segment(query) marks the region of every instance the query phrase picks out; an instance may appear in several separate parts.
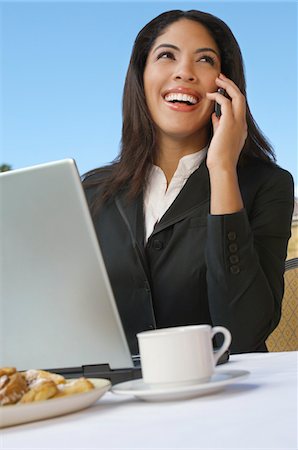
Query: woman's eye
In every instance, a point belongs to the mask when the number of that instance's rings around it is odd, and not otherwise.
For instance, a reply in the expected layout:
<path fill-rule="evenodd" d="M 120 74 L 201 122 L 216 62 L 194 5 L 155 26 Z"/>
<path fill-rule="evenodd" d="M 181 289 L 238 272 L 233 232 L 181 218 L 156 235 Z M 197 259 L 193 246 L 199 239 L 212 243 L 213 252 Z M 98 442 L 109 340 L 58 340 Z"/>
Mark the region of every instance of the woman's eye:
<path fill-rule="evenodd" d="M 212 57 L 208 55 L 203 55 L 198 61 L 202 62 L 206 62 L 212 65 L 212 67 L 215 63 L 215 59 Z"/>
<path fill-rule="evenodd" d="M 173 53 L 168 51 L 163 51 L 165 52 L 161 52 L 157 57 L 157 59 L 174 59 L 174 57 Z"/>

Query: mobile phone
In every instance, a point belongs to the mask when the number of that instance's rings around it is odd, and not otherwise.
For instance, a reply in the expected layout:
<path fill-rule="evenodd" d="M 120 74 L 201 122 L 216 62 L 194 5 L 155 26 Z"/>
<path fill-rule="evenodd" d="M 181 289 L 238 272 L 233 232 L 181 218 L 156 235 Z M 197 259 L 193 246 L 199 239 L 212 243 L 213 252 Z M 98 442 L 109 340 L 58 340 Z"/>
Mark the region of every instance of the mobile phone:
<path fill-rule="evenodd" d="M 216 102 L 215 103 L 215 113 L 217 118 L 219 118 L 221 115 L 221 105 Z M 224 96 L 227 96 L 225 89 L 221 88 L 219 88 L 218 90 L 218 94 L 219 93 Z"/>

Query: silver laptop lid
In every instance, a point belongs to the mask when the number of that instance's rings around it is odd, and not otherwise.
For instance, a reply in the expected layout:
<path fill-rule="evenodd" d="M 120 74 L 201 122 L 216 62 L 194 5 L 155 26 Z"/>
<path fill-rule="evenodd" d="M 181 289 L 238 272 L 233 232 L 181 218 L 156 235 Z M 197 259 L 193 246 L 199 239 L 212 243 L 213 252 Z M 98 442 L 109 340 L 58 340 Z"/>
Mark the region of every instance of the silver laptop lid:
<path fill-rule="evenodd" d="M 48 368 L 73 367 L 90 364 L 100 364 L 109 363 L 112 369 L 118 368 L 133 367 L 133 363 L 119 316 L 76 166 L 74 160 L 63 160 L 0 174 L 0 208 L 1 212 L 0 231 L 1 242 L 0 299 L 0 366 L 15 366 L 20 370 L 31 368 Z"/>

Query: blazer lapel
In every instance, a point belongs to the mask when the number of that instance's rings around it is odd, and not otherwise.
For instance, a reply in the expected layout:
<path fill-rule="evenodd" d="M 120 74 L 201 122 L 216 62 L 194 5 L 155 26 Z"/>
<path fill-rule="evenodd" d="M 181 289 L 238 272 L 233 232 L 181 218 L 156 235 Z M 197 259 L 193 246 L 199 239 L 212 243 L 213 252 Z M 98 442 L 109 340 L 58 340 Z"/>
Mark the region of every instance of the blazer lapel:
<path fill-rule="evenodd" d="M 171 225 L 181 220 L 201 207 L 202 204 L 210 201 L 210 190 L 209 173 L 206 164 L 206 160 L 204 160 L 198 169 L 191 175 L 182 189 L 172 204 L 156 225 L 152 234 L 154 234 Z"/>
<path fill-rule="evenodd" d="M 209 175 L 205 159 L 198 169 L 191 175 L 182 189 L 170 207 L 156 225 L 152 234 L 153 235 L 193 213 L 196 209 L 200 209 L 203 204 L 210 201 L 210 190 Z M 116 196 L 116 204 L 119 211 L 129 230 L 133 244 L 136 248 L 145 271 L 148 276 L 149 272 L 145 253 L 144 242 L 144 234 L 143 197 L 142 193 L 136 200 L 128 201 L 125 197 L 125 191 L 123 191 Z"/>

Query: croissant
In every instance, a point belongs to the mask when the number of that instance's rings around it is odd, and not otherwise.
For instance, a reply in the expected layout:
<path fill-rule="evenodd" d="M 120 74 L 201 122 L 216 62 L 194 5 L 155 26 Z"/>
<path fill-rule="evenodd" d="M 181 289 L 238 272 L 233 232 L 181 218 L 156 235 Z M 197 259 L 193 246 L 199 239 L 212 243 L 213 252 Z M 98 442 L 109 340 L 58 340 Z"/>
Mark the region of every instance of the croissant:
<path fill-rule="evenodd" d="M 4 385 L 0 391 L 0 404 L 1 406 L 13 404 L 17 403 L 28 390 L 28 387 L 25 379 L 20 373 L 16 372 L 10 376 L 8 381 Z"/>
<path fill-rule="evenodd" d="M 71 380 L 66 383 L 67 384 L 62 384 L 58 386 L 58 391 L 54 398 L 59 397 L 60 397 L 68 395 L 72 395 L 78 393 L 86 392 L 91 390 L 94 389 L 94 385 L 88 380 L 85 378 L 81 377 L 81 378 L 75 380 Z"/>
<path fill-rule="evenodd" d="M 7 375 L 4 375 L 0 376 L 0 391 L 9 381 L 9 376 Z"/>
<path fill-rule="evenodd" d="M 83 377 L 73 380 L 67 380 L 61 375 L 42 370 L 33 369 L 22 372 L 17 372 L 15 367 L 7 367 L 5 368 L 0 368 L 0 406 L 10 405 L 17 403 L 26 403 L 40 401 L 89 391 L 95 387 L 90 381 Z"/>
<path fill-rule="evenodd" d="M 32 384 L 30 388 L 21 398 L 19 403 L 26 403 L 38 401 L 46 400 L 54 396 L 58 391 L 58 389 L 56 385 L 52 380 L 40 379 L 39 380 Z"/>
<path fill-rule="evenodd" d="M 16 368 L 14 367 L 3 367 L 5 368 L 0 368 L 0 377 L 4 375 L 8 375 L 9 376 L 15 373 L 16 373 Z"/>
<path fill-rule="evenodd" d="M 29 386 L 34 382 L 39 379 L 47 380 L 51 380 L 52 381 L 57 385 L 66 383 L 66 382 L 65 378 L 61 375 L 42 370 L 32 369 L 23 372 L 23 374 Z"/>

